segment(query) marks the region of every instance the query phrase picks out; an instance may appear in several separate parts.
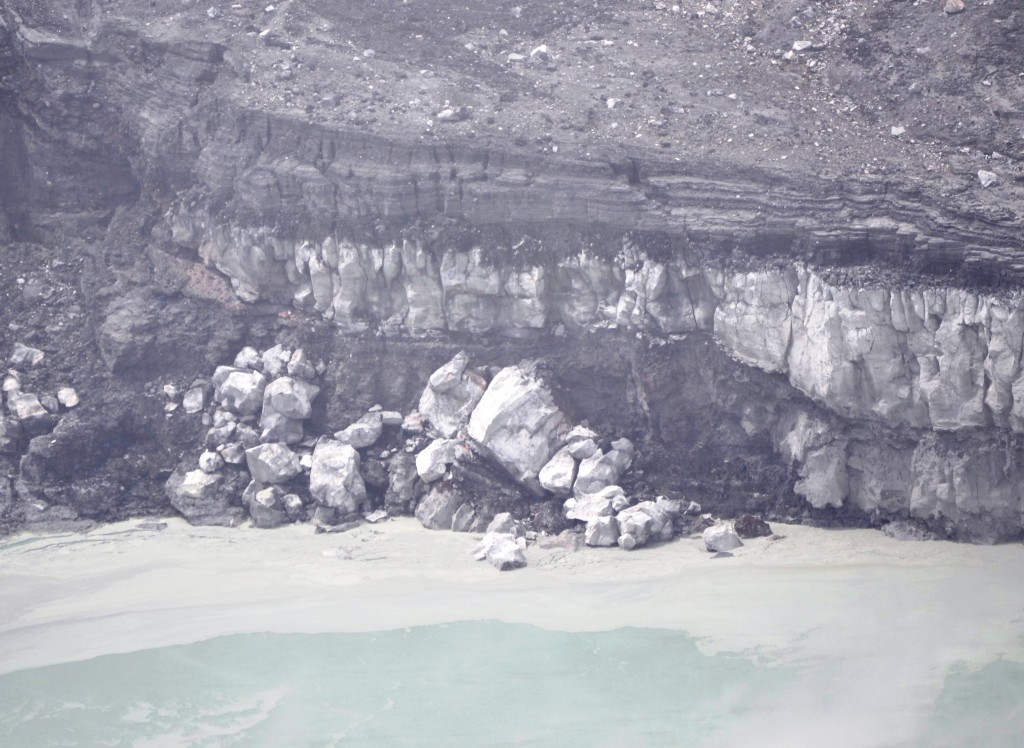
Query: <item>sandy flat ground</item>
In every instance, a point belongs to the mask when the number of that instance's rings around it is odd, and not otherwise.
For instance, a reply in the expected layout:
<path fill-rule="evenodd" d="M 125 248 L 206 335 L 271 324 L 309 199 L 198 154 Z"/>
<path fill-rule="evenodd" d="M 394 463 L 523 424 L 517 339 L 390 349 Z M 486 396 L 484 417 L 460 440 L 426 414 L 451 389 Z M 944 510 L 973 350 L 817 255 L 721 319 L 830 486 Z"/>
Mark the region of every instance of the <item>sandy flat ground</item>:
<path fill-rule="evenodd" d="M 871 530 L 824 530 L 776 524 L 781 540 L 752 539 L 731 558 L 713 558 L 696 539 L 684 539 L 635 551 L 530 546 L 527 569 L 502 573 L 470 556 L 478 536 L 424 530 L 415 520 L 398 519 L 340 534 L 315 534 L 310 526 L 291 526 L 271 531 L 199 527 L 172 518 L 163 532 L 136 530 L 136 521 L 110 525 L 85 535 L 18 536 L 0 541 L 0 672 L 245 632 L 313 632 L 377 630 L 472 619 L 497 619 L 568 631 L 636 626 L 678 629 L 693 635 L 704 653 L 737 652 L 767 664 L 808 664 L 809 680 L 799 687 L 815 691 L 788 697 L 825 701 L 817 712 L 827 721 L 829 709 L 868 709 L 891 704 L 894 693 L 910 705 L 932 702 L 950 665 L 982 666 L 998 658 L 1024 661 L 1024 545 L 984 547 L 940 542 L 899 542 Z M 816 686 L 813 664 L 830 662 Z M 835 699 L 823 698 L 819 690 L 834 691 Z"/>

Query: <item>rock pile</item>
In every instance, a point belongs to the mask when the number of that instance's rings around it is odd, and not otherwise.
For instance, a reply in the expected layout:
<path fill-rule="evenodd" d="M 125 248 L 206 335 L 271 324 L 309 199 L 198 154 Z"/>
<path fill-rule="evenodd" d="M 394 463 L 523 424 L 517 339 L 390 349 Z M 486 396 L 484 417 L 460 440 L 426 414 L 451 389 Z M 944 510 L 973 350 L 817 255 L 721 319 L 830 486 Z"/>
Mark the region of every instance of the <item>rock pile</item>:
<path fill-rule="evenodd" d="M 77 406 L 80 401 L 76 391 L 69 387 L 61 387 L 55 394 L 32 392 L 26 388 L 27 371 L 44 366 L 45 352 L 16 342 L 8 361 L 11 367 L 3 377 L 0 387 L 0 455 L 18 455 L 23 453 L 29 440 L 51 432 L 58 423 L 61 413 Z"/>
<path fill-rule="evenodd" d="M 486 533 L 476 555 L 503 570 L 525 566 L 526 536 L 531 532 L 579 523 L 585 545 L 632 550 L 653 542 L 671 540 L 678 533 L 704 530 L 707 547 L 727 550 L 733 538 L 741 544 L 731 526 L 708 527 L 712 521 L 694 501 L 687 504 L 662 497 L 632 502 L 621 485 L 637 454 L 629 438 L 606 439 L 585 425 L 572 426 L 531 362 L 499 369 L 489 381 L 485 370 L 474 368 L 463 351 L 432 373 L 414 411 L 405 414 L 375 406 L 343 428 L 321 435 L 306 431 L 322 386 L 319 379 L 326 366 L 313 364 L 302 350 L 291 351 L 279 345 L 262 352 L 246 347 L 229 366 L 218 366 L 208 385 L 196 384 L 183 396 L 187 412 L 201 413 L 210 426 L 196 462 L 179 466 L 166 485 L 171 502 L 190 522 L 236 525 L 247 517 L 259 528 L 308 519 L 325 531 L 343 531 L 372 516 L 374 522 L 393 514 L 412 514 L 428 529 Z M 771 531 L 755 517 L 741 517 L 736 526 L 748 538 Z M 530 518 L 523 525 L 512 517 Z"/>

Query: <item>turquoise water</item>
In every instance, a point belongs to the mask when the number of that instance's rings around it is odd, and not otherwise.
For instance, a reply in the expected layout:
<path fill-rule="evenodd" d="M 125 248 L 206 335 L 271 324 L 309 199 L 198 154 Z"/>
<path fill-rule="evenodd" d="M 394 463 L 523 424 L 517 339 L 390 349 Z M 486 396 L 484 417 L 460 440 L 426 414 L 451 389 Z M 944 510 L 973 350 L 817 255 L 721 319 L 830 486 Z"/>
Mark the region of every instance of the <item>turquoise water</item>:
<path fill-rule="evenodd" d="M 797 666 L 765 667 L 738 655 L 703 656 L 690 638 L 679 632 L 643 629 L 593 633 L 552 632 L 525 625 L 490 622 L 466 622 L 377 633 L 302 635 L 236 635 L 206 641 L 0 675 L 0 745 L 27 748 L 39 746 L 439 746 L 698 746 L 711 743 L 723 728 L 749 720 L 771 723 L 772 696 L 799 682 L 802 671 Z M 1000 661 L 980 671 L 951 673 L 920 745 L 1024 745 L 1024 666 Z M 768 732 L 762 745 L 776 745 Z M 830 744 L 844 745 L 840 732 Z"/>

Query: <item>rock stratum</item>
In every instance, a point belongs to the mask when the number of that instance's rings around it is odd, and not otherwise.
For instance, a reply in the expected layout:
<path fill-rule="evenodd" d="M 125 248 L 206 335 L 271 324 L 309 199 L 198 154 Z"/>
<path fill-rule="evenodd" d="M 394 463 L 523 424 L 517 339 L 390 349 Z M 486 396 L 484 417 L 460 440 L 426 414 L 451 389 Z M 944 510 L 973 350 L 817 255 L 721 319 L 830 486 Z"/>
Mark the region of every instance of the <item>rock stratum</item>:
<path fill-rule="evenodd" d="M 597 442 L 625 436 L 637 447 L 622 487 L 630 502 L 696 500 L 707 510 L 828 524 L 881 524 L 908 519 L 944 536 L 986 542 L 1020 538 L 1024 524 L 1024 47 L 1024 13 L 1011 2 L 967 2 L 965 12 L 946 14 L 942 2 L 629 2 L 598 10 L 583 1 L 494 3 L 479 8 L 435 1 L 232 3 L 7 0 L 0 8 L 0 343 L 12 360 L 0 429 L 0 519 L 3 529 L 68 527 L 176 509 L 195 521 L 281 523 L 321 509 L 384 507 L 483 528 L 498 511 L 550 529 L 565 521 L 556 508 L 582 466 L 558 430 L 528 469 L 509 462 L 519 443 L 511 426 L 479 467 L 434 483 L 416 483 L 425 443 L 372 453 L 380 428 L 371 413 L 428 412 L 439 476 L 449 469 L 445 447 L 492 434 L 482 413 L 501 413 L 501 373 L 523 361 L 551 393 L 539 407 L 591 428 Z M 274 363 L 235 361 L 243 346 L 275 347 L 310 355 L 292 383 L 281 383 Z M 303 449 L 318 468 L 313 494 L 286 492 Z M 237 421 L 256 436 L 202 448 L 209 431 Z M 616 508 L 631 540 L 658 513 Z M 274 383 L 272 406 L 248 385 L 258 377 Z M 69 405 L 54 394 L 72 386 L 80 402 Z M 478 506 L 463 499 L 476 490 L 492 497 Z M 45 355 L 33 364 L 24 345 Z"/>

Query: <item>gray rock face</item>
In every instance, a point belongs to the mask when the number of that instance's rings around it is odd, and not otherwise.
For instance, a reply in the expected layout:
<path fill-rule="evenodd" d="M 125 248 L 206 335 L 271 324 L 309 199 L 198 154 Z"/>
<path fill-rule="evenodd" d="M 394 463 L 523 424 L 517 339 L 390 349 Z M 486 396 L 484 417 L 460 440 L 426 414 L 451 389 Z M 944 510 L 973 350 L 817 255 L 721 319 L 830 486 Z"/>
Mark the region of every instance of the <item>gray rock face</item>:
<path fill-rule="evenodd" d="M 540 471 L 561 445 L 568 430 L 565 416 L 554 403 L 551 393 L 532 373 L 514 365 L 501 370 L 494 378 L 472 413 L 468 430 L 469 435 L 484 446 L 518 479 L 525 482 L 536 480 Z"/>
<path fill-rule="evenodd" d="M 337 509 L 344 513 L 356 512 L 366 499 L 365 485 L 359 471 L 360 457 L 354 448 L 329 439 L 321 439 L 314 449 L 310 474 L 310 493 L 320 504 Z"/>
<path fill-rule="evenodd" d="M 284 483 L 302 472 L 298 455 L 286 446 L 279 443 L 267 443 L 246 450 L 246 460 L 249 471 L 255 481 L 263 485 Z"/>
<path fill-rule="evenodd" d="M 705 529 L 702 536 L 704 544 L 709 552 L 730 551 L 743 545 L 743 542 L 735 532 L 731 524 L 721 524 Z"/>
<path fill-rule="evenodd" d="M 527 563 L 525 556 L 514 535 L 508 533 L 488 532 L 474 551 L 474 557 L 478 560 L 486 560 L 501 572 L 525 567 Z"/>
<path fill-rule="evenodd" d="M 469 359 L 465 352 L 460 352 L 450 361 L 432 374 L 419 402 L 418 410 L 437 430 L 444 437 L 451 438 L 468 423 L 471 413 L 486 389 L 486 381 L 472 370 L 467 370 Z"/>

